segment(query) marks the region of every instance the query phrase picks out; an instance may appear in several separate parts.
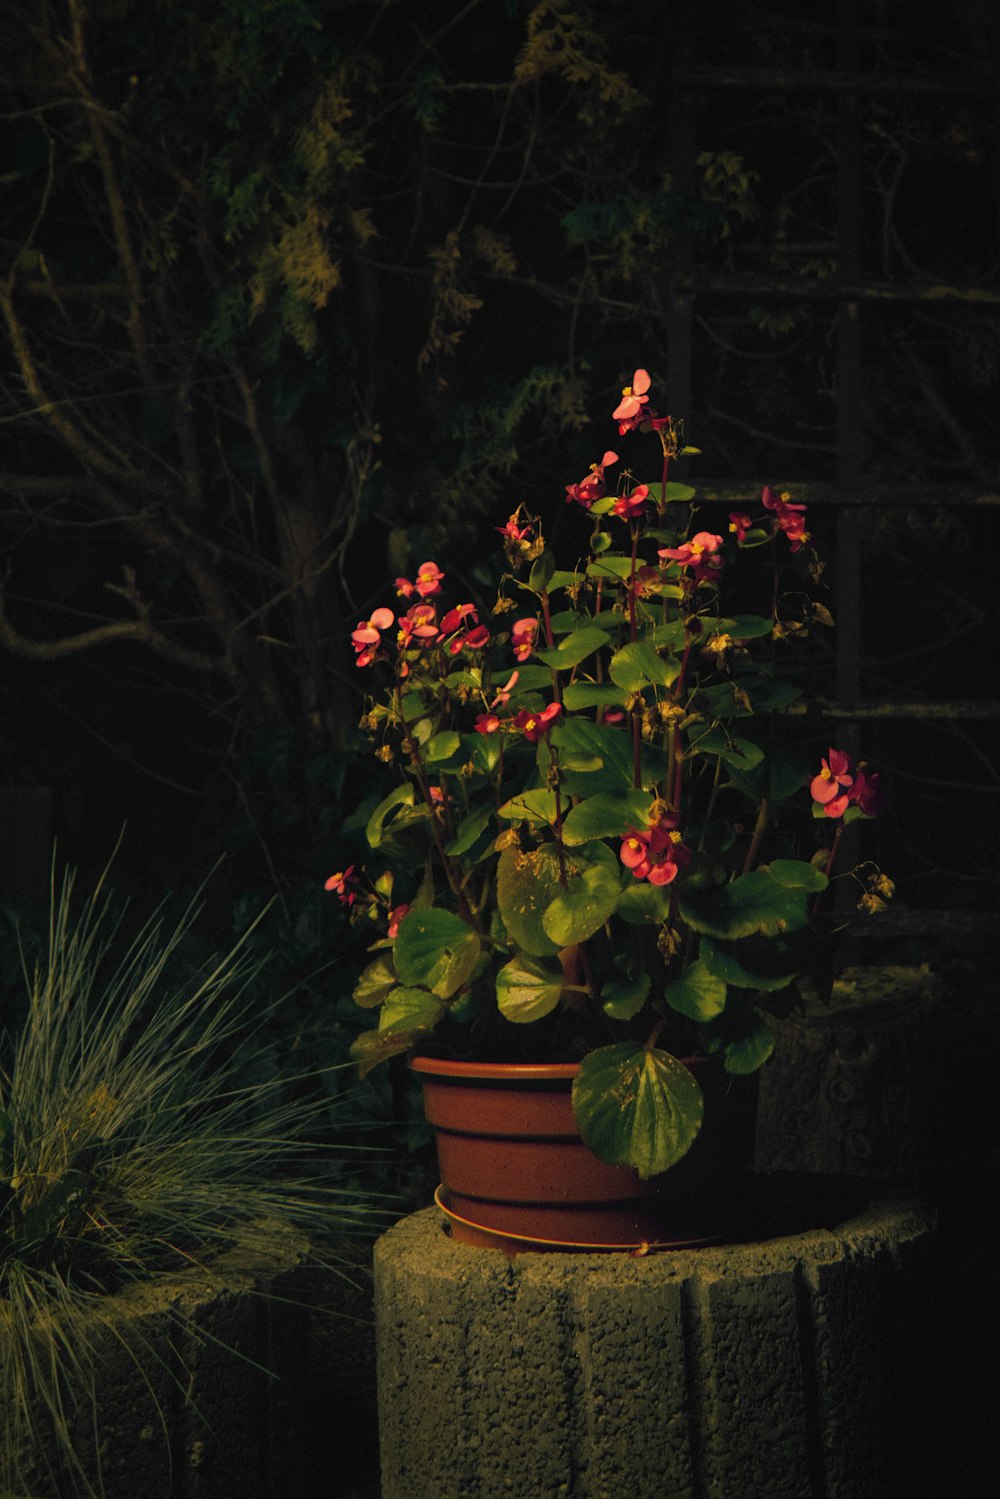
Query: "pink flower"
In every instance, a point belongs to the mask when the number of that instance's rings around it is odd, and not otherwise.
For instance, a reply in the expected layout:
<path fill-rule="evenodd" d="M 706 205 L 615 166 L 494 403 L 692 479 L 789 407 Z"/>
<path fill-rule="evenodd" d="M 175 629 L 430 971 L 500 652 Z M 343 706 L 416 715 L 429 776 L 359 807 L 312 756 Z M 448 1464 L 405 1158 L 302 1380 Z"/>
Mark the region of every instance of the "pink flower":
<path fill-rule="evenodd" d="M 353 863 L 343 871 L 332 874 L 324 883 L 324 889 L 329 892 L 336 893 L 342 904 L 349 907 L 353 904 L 356 898 L 357 879 L 354 873 L 355 867 Z"/>
<path fill-rule="evenodd" d="M 366 666 L 374 659 L 381 642 L 381 633 L 393 624 L 395 616 L 388 608 L 380 608 L 375 610 L 368 621 L 362 621 L 352 633 L 352 643 L 357 654 L 356 665 L 360 667 Z"/>
<path fill-rule="evenodd" d="M 845 752 L 832 748 L 828 751 L 828 757 L 823 759 L 821 771 L 810 781 L 810 792 L 814 802 L 822 806 L 827 816 L 834 818 L 841 817 L 849 804 L 849 792 L 854 780 L 854 771 L 849 757 Z"/>
<path fill-rule="evenodd" d="M 729 531 L 735 534 L 738 544 L 742 545 L 752 524 L 751 517 L 744 512 L 729 512 Z"/>
<path fill-rule="evenodd" d="M 849 800 L 868 816 L 876 816 L 883 808 L 888 797 L 878 773 L 869 771 L 865 764 L 861 762 L 856 769 L 854 779 L 849 792 Z"/>
<path fill-rule="evenodd" d="M 566 503 L 575 501 L 588 510 L 598 500 L 604 497 L 606 492 L 604 478 L 606 467 L 618 461 L 618 455 L 609 449 L 604 454 L 600 463 L 591 465 L 589 474 L 578 483 L 566 486 Z"/>
<path fill-rule="evenodd" d="M 466 603 L 453 608 L 444 615 L 440 623 L 440 631 L 442 635 L 449 635 L 456 631 L 461 625 L 464 620 L 471 617 L 473 621 L 478 622 L 478 613 L 474 605 L 470 603 Z"/>
<path fill-rule="evenodd" d="M 389 922 L 387 936 L 394 941 L 398 934 L 399 924 L 410 909 L 409 903 L 403 903 L 392 909 L 389 913 Z"/>
<path fill-rule="evenodd" d="M 691 851 L 683 842 L 673 817 L 663 817 L 646 830 L 629 829 L 621 844 L 620 855 L 622 864 L 631 871 L 636 879 L 645 879 L 654 885 L 661 886 L 672 882 L 691 861 Z"/>
<path fill-rule="evenodd" d="M 532 526 L 519 526 L 518 519 L 519 512 L 515 512 L 508 520 L 505 526 L 494 528 L 508 541 L 515 544 L 525 541 L 530 542 L 532 538 Z"/>
<path fill-rule="evenodd" d="M 690 568 L 694 580 L 699 583 L 712 581 L 723 565 L 723 558 L 717 554 L 722 545 L 722 536 L 700 531 L 680 547 L 659 549 L 658 556 L 662 559 L 676 562 L 679 566 Z"/>
<path fill-rule="evenodd" d="M 798 552 L 809 538 L 810 533 L 805 529 L 804 519 L 807 507 L 803 504 L 791 503 L 787 491 L 778 496 L 768 486 L 764 486 L 761 497 L 764 508 L 774 514 L 775 528 L 783 531 L 791 544 L 790 548 L 791 552 Z"/>
<path fill-rule="evenodd" d="M 438 638 L 438 630 L 435 605 L 426 603 L 418 603 L 411 606 L 405 615 L 399 617 L 398 645 L 402 648 L 418 648 L 429 644 Z"/>
<path fill-rule="evenodd" d="M 485 735 L 497 732 L 502 724 L 500 719 L 494 712 L 486 712 L 477 716 L 474 723 L 475 732 Z"/>
<path fill-rule="evenodd" d="M 637 519 L 644 513 L 645 503 L 649 494 L 648 485 L 640 484 L 627 495 L 620 495 L 616 500 L 611 513 L 620 518 L 627 520 Z"/>
<path fill-rule="evenodd" d="M 445 575 L 433 561 L 422 563 L 413 582 L 403 577 L 398 577 L 395 581 L 396 590 L 400 596 L 408 598 L 415 592 L 422 598 L 432 597 L 439 593 Z"/>
<path fill-rule="evenodd" d="M 646 414 L 642 409 L 649 401 L 648 393 L 651 383 L 650 377 L 646 369 L 638 368 L 634 373 L 631 385 L 624 387 L 622 391 L 622 399 L 612 414 L 612 418 L 619 422 L 619 432 L 622 434 L 640 425 Z"/>
<path fill-rule="evenodd" d="M 523 733 L 530 743 L 536 743 L 548 734 L 556 721 L 562 715 L 562 704 L 552 701 L 540 714 L 527 709 L 521 709 L 513 721 L 513 727 Z"/>
<path fill-rule="evenodd" d="M 482 650 L 488 645 L 490 637 L 486 626 L 478 625 L 477 626 L 451 641 L 448 647 L 450 654 L 454 655 L 463 650 Z"/>
<path fill-rule="evenodd" d="M 505 706 L 509 701 L 512 692 L 519 678 L 520 674 L 518 670 L 514 670 L 503 688 L 498 691 L 488 706 L 493 710 L 499 706 Z"/>
<path fill-rule="evenodd" d="M 517 620 L 513 625 L 511 639 L 513 651 L 516 659 L 520 662 L 526 661 L 533 651 L 538 633 L 538 619 L 533 617 L 526 617 Z"/>

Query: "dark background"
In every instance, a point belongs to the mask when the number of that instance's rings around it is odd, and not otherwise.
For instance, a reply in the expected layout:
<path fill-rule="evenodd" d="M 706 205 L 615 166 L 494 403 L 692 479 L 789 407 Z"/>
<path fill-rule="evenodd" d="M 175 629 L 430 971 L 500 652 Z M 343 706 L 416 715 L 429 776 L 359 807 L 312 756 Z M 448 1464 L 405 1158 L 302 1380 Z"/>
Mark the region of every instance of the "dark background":
<path fill-rule="evenodd" d="M 975 1251 L 998 1180 L 990 1119 L 996 1034 L 992 943 L 997 876 L 1000 373 L 999 12 L 986 0 L 962 0 L 923 16 L 898 0 L 676 4 L 613 0 L 597 5 L 458 0 L 0 0 L 0 603 L 0 972 L 17 973 L 19 940 L 44 909 L 50 846 L 90 884 L 116 848 L 114 880 L 141 907 L 211 878 L 205 924 L 222 941 L 273 899 L 258 939 L 276 983 L 295 987 L 276 1044 L 305 1063 L 341 1061 L 363 1020 L 349 1000 L 363 945 L 321 882 L 362 855 L 365 810 L 379 799 L 382 772 L 355 726 L 364 706 L 348 633 L 390 594 L 390 579 L 432 556 L 486 607 L 500 567 L 492 532 L 522 502 L 557 528 L 564 491 L 610 443 L 614 396 L 641 364 L 702 455 L 677 473 L 727 510 L 770 484 L 809 502 L 839 630 L 818 641 L 816 687 L 827 711 L 801 723 L 808 745 L 851 744 L 884 774 L 892 799 L 862 846 L 898 883 L 881 953 L 939 967 L 945 984 L 937 1047 L 921 1078 L 924 1180 L 980 1294 L 989 1270 Z M 364 1104 L 420 1162 L 426 1137 L 397 1072 L 372 1080 Z M 947 1308 L 961 1349 L 987 1343 L 980 1301 L 959 1298 Z M 963 1386 L 965 1460 L 984 1404 Z"/>

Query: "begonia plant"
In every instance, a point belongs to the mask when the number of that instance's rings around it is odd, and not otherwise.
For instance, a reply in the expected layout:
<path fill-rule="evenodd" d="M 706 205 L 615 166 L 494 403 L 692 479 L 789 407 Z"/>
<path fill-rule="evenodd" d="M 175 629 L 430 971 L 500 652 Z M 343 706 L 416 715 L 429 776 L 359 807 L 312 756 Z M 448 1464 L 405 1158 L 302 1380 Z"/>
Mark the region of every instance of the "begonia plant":
<path fill-rule="evenodd" d="M 560 499 L 559 531 L 567 537 L 568 565 L 559 567 L 537 517 L 520 505 L 498 531 L 507 563 L 489 625 L 472 602 L 448 602 L 447 578 L 433 560 L 396 582 L 397 607 L 380 607 L 352 633 L 357 666 L 378 679 L 362 725 L 400 780 L 366 823 L 374 869 L 365 877 L 353 867 L 330 876 L 326 887 L 379 931 L 354 999 L 379 1017 L 352 1049 L 362 1070 L 416 1046 L 477 1060 L 579 1060 L 572 1102 L 582 1137 L 599 1157 L 649 1177 L 680 1160 L 700 1130 L 703 1097 L 682 1057 L 714 1051 L 733 1075 L 755 1072 L 774 1048 L 765 1006 L 801 974 L 813 916 L 821 915 L 845 823 L 877 814 L 884 795 L 877 774 L 833 746 L 818 766 L 805 767 L 782 745 L 781 714 L 801 695 L 785 668 L 814 623 L 833 624 L 817 592 L 822 568 L 810 546 L 805 506 L 764 486 L 758 513 L 730 512 L 724 532 L 701 527 L 694 488 L 668 478 L 673 458 L 698 451 L 683 445 L 682 424 L 653 410 L 649 373 L 639 368 L 612 413 L 622 448 L 648 433 L 656 441 L 659 473 L 644 480 L 611 448 Z M 763 573 L 760 612 L 729 612 L 722 603 L 728 581 L 746 598 L 749 572 Z M 863 909 L 877 909 L 891 891 L 890 881 L 869 865 L 857 871 Z"/>

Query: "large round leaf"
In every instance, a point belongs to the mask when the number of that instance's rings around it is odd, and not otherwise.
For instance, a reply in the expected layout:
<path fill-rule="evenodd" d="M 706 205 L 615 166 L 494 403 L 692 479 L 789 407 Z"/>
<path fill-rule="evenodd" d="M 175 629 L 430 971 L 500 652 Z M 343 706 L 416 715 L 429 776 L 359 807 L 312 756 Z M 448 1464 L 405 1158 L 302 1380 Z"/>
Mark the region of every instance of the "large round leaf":
<path fill-rule="evenodd" d="M 543 848 L 529 853 L 514 849 L 503 849 L 498 862 L 496 882 L 497 904 L 508 935 L 522 951 L 537 957 L 553 956 L 562 945 L 548 936 L 542 925 L 542 915 L 560 891 L 559 868 L 554 850 Z"/>
<path fill-rule="evenodd" d="M 765 870 L 756 870 L 714 890 L 708 898 L 700 899 L 693 895 L 681 898 L 680 915 L 696 931 L 721 940 L 736 940 L 758 933 L 771 937 L 803 927 L 808 921 L 807 891 L 783 885 Z"/>
<path fill-rule="evenodd" d="M 568 875 L 566 888 L 560 891 L 542 913 L 542 927 L 545 934 L 561 948 L 585 941 L 607 921 L 616 909 L 620 894 L 620 885 L 617 862 L 613 854 L 603 845 L 599 844 L 590 849 L 587 862 L 582 863 L 580 855 L 567 856 Z"/>
<path fill-rule="evenodd" d="M 525 955 L 518 955 L 499 970 L 496 980 L 497 1007 L 506 1019 L 515 1023 L 529 1023 L 542 1018 L 556 1008 L 560 1000 L 564 979 L 561 968 L 549 968 L 539 960 Z"/>
<path fill-rule="evenodd" d="M 402 985 L 427 988 L 440 998 L 448 998 L 471 976 L 481 951 L 480 939 L 468 924 L 452 913 L 432 908 L 421 908 L 409 912 L 400 923 L 394 950 L 396 970 Z"/>
<path fill-rule="evenodd" d="M 382 1032 L 389 1030 L 399 1031 L 420 1032 L 432 1029 L 444 1012 L 444 1004 L 426 988 L 398 986 L 385 999 L 380 1013 L 378 1029 Z"/>
<path fill-rule="evenodd" d="M 578 846 L 598 839 L 623 837 L 629 827 L 637 828 L 648 826 L 651 799 L 648 792 L 624 789 L 613 793 L 599 793 L 580 802 L 569 811 L 564 820 L 562 830 L 564 842 L 570 846 Z"/>
<path fill-rule="evenodd" d="M 664 996 L 672 1008 L 696 1021 L 707 1022 L 721 1013 L 725 1006 L 727 987 L 726 982 L 711 972 L 703 961 L 694 961 L 681 978 L 667 986 Z"/>
<path fill-rule="evenodd" d="M 690 1071 L 668 1053 L 626 1042 L 598 1049 L 584 1057 L 572 1093 L 574 1113 L 583 1140 L 598 1157 L 610 1164 L 631 1166 L 644 1179 L 669 1169 L 684 1156 L 699 1133 L 703 1114 L 702 1092 Z"/>

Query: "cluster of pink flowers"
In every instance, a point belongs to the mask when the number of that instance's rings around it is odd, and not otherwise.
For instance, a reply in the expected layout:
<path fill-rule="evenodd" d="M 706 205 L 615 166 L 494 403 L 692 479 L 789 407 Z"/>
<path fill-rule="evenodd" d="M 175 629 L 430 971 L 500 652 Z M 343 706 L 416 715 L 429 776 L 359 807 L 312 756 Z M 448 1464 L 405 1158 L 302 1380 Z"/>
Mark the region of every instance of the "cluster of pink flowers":
<path fill-rule="evenodd" d="M 620 854 L 621 863 L 639 880 L 647 880 L 650 884 L 661 886 L 672 882 L 680 872 L 691 863 L 692 851 L 683 843 L 676 818 L 670 815 L 663 815 L 647 829 L 639 830 L 630 828 L 621 843 Z"/>
<path fill-rule="evenodd" d="M 426 600 L 439 593 L 444 575 L 435 562 L 424 562 L 413 581 L 401 577 L 396 579 L 397 594 L 406 599 L 417 595 L 417 601 L 397 618 L 389 608 L 377 608 L 367 621 L 361 621 L 352 633 L 357 667 L 365 667 L 377 658 L 386 631 L 397 623 L 397 643 L 400 650 L 419 649 L 437 645 L 456 655 L 463 650 L 483 650 L 489 642 L 489 632 L 479 621 L 476 607 L 470 603 L 461 604 L 448 611 L 438 621 L 436 605 Z M 408 675 L 404 662 L 401 675 Z"/>
<path fill-rule="evenodd" d="M 787 491 L 778 495 L 768 486 L 764 486 L 761 497 L 762 506 L 772 517 L 772 535 L 783 532 L 790 543 L 790 552 L 797 553 L 811 537 L 805 525 L 806 505 L 792 502 Z M 729 513 L 730 531 L 735 534 L 738 544 L 742 545 L 754 522 L 746 512 L 737 511 Z"/>
<path fill-rule="evenodd" d="M 841 818 L 851 804 L 869 816 L 874 816 L 884 807 L 886 796 L 879 775 L 868 770 L 864 762 L 854 763 L 844 751 L 830 748 L 819 772 L 810 782 L 810 792 L 815 803 L 823 807 L 826 817 Z"/>

